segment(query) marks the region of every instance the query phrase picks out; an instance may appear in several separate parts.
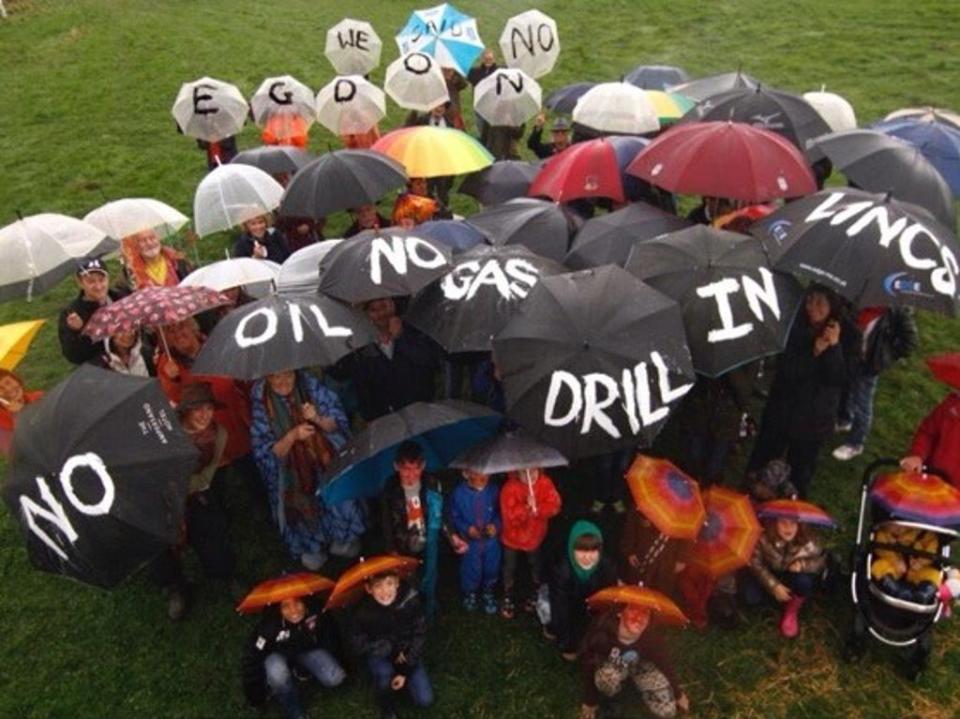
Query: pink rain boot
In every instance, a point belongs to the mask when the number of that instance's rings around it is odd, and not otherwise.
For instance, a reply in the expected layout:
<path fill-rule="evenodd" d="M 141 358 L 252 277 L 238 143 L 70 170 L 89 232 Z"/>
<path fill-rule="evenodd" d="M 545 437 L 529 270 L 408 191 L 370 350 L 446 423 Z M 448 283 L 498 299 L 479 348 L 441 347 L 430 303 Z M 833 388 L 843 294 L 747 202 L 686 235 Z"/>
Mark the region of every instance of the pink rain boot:
<path fill-rule="evenodd" d="M 799 632 L 798 612 L 806 600 L 806 597 L 795 596 L 786 603 L 780 623 L 780 629 L 782 636 L 789 638 L 795 638 Z"/>

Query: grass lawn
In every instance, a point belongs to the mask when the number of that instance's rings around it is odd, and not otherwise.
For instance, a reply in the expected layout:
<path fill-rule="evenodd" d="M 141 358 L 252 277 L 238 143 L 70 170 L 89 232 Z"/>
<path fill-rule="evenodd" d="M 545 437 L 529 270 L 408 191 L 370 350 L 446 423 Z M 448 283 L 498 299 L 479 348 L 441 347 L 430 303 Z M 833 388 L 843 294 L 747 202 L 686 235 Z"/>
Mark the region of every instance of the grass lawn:
<path fill-rule="evenodd" d="M 110 198 L 155 196 L 191 214 L 193 192 L 206 167 L 192 141 L 175 133 L 169 110 L 180 84 L 205 74 L 236 83 L 248 96 L 267 75 L 290 73 L 317 90 L 334 74 L 323 56 L 324 31 L 345 15 L 371 20 L 384 41 L 384 62 L 371 78 L 379 84 L 396 51 L 392 38 L 415 4 L 393 0 L 356 0 L 344 5 L 313 0 L 153 0 L 6 0 L 11 17 L 0 22 L 4 63 L 0 120 L 0 224 L 41 210 L 81 215 Z M 800 92 L 826 87 L 850 99 L 863 125 L 896 108 L 927 104 L 960 109 L 960 4 L 921 0 L 907 4 L 876 0 L 768 2 L 707 1 L 543 0 L 535 5 L 558 20 L 563 51 L 557 69 L 542 81 L 545 91 L 576 80 L 615 79 L 638 63 L 678 64 L 696 76 L 740 67 L 774 86 Z M 239 654 L 253 621 L 233 614 L 223 589 L 204 583 L 190 617 L 176 626 L 165 619 L 163 597 L 140 576 L 110 594 L 31 570 L 16 522 L 4 511 L 0 516 L 0 615 L 3 619 L 0 667 L 0 717 L 257 717 L 243 702 L 239 683 Z M 843 665 L 837 655 L 851 616 L 849 600 L 839 598 L 811 607 L 800 640 L 787 644 L 778 637 L 773 610 L 750 614 L 751 625 L 734 632 L 682 633 L 677 642 L 678 665 L 697 717 L 910 717 L 943 718 L 960 716 L 960 632 L 950 623 L 938 628 L 932 666 L 915 685 L 899 677 L 892 653 L 875 648 L 859 666 Z M 573 717 L 577 703 L 576 674 L 524 619 L 509 627 L 497 619 L 463 614 L 448 589 L 444 613 L 431 636 L 428 659 L 437 694 L 434 717 Z M 871 458 L 901 453 L 914 426 L 944 391 L 929 378 L 919 357 L 960 345 L 957 321 L 921 316 L 921 353 L 883 376 L 877 400 L 877 421 L 866 455 L 845 466 L 826 458 L 814 483 L 814 498 L 833 510 L 845 525 L 830 541 L 845 555 L 854 530 L 859 474 Z M 74 292 L 71 282 L 39 299 L 0 305 L 0 323 L 29 318 L 50 318 L 20 369 L 30 387 L 49 387 L 69 371 L 56 343 L 55 314 Z M 251 579 L 268 576 L 284 567 L 285 554 L 264 520 L 249 517 L 242 492 L 233 492 L 234 526 L 243 572 Z M 366 680 L 353 677 L 341 691 L 309 694 L 313 716 L 374 716 Z M 531 6 L 502 0 L 461 0 L 459 8 L 477 17 L 487 42 L 495 41 L 507 17 Z M 201 241 L 203 258 L 223 256 L 224 237 Z M 312 132 L 313 149 L 325 150 L 337 141 L 319 128 Z M 239 140 L 242 147 L 257 145 L 257 134 L 249 126 Z M 331 219 L 329 237 L 346 226 L 346 217 Z M 399 123 L 402 113 L 394 106 L 385 128 Z"/>

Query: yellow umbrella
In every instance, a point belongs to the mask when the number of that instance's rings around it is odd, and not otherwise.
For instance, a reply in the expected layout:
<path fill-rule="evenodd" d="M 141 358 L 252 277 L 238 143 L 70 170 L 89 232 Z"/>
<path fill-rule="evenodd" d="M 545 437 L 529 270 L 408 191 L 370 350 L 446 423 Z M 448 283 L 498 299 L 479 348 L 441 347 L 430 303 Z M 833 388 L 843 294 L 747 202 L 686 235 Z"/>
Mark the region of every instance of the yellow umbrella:
<path fill-rule="evenodd" d="M 29 320 L 0 326 L 0 369 L 13 370 L 24 357 L 32 341 L 45 320 Z"/>
<path fill-rule="evenodd" d="M 427 178 L 459 175 L 474 172 L 493 164 L 493 157 L 486 148 L 470 135 L 457 129 L 426 126 L 417 126 L 393 131 L 385 135 L 373 145 L 372 149 L 387 155 L 404 166 L 409 177 L 423 177 Z"/>

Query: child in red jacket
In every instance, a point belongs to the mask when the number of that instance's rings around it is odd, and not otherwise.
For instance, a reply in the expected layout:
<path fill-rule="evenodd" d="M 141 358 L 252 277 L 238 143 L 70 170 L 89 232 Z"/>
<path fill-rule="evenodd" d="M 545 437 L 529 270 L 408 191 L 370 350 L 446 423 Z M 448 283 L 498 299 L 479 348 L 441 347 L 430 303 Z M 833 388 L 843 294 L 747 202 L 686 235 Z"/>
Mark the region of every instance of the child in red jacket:
<path fill-rule="evenodd" d="M 915 432 L 908 456 L 903 458 L 900 463 L 904 470 L 910 472 L 920 472 L 925 464 L 945 473 L 947 478 L 955 487 L 960 488 L 960 391 L 954 390 L 949 393 L 920 424 Z"/>
<path fill-rule="evenodd" d="M 501 540 L 504 548 L 502 572 L 503 592 L 500 613 L 503 618 L 512 619 L 516 613 L 513 598 L 516 572 L 519 556 L 525 554 L 530 573 L 533 592 L 525 605 L 532 610 L 542 580 L 540 548 L 546 535 L 549 520 L 561 511 L 561 499 L 550 477 L 537 468 L 529 468 L 509 473 L 500 493 L 501 514 L 503 525 Z"/>

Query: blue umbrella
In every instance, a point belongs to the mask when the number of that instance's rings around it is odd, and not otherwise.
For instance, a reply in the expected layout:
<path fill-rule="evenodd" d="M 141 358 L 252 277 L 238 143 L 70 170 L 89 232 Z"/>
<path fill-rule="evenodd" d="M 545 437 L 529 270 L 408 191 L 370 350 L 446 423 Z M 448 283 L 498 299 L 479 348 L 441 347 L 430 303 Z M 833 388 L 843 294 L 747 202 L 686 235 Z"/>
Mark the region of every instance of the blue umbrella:
<path fill-rule="evenodd" d="M 484 235 L 474 227 L 462 221 L 456 220 L 432 220 L 417 225 L 417 231 L 420 235 L 444 244 L 450 248 L 455 254 L 468 250 L 485 241 Z"/>
<path fill-rule="evenodd" d="M 349 499 L 378 496 L 386 480 L 394 472 L 393 465 L 397 447 L 405 440 L 416 440 L 423 449 L 428 470 L 435 470 L 447 466 L 454 458 L 473 445 L 491 438 L 496 435 L 502 421 L 501 415 L 481 405 L 459 400 L 444 400 L 431 403 L 418 402 L 370 422 L 365 429 L 352 438 L 321 479 L 322 486 L 317 492 L 329 506 Z"/>
<path fill-rule="evenodd" d="M 475 19 L 466 15 L 449 4 L 444 3 L 435 7 L 414 11 L 403 28 L 395 39 L 402 55 L 412 52 L 422 52 L 435 58 L 442 67 L 451 67 L 464 76 L 482 52 L 485 46 L 479 36 Z"/>
<path fill-rule="evenodd" d="M 624 76 L 623 81 L 644 89 L 665 91 L 671 86 L 688 82 L 690 78 L 684 70 L 676 66 L 662 65 L 639 65 Z"/>
<path fill-rule="evenodd" d="M 598 83 L 590 82 L 580 82 L 564 86 L 550 93 L 544 101 L 545 106 L 559 113 L 572 113 L 575 106 L 580 97 L 594 87 Z"/>
<path fill-rule="evenodd" d="M 915 146 L 930 162 L 946 180 L 954 196 L 960 198 L 960 130 L 945 123 L 938 122 L 932 119 L 898 118 L 877 123 L 871 128 L 892 136 L 899 138 Z"/>

